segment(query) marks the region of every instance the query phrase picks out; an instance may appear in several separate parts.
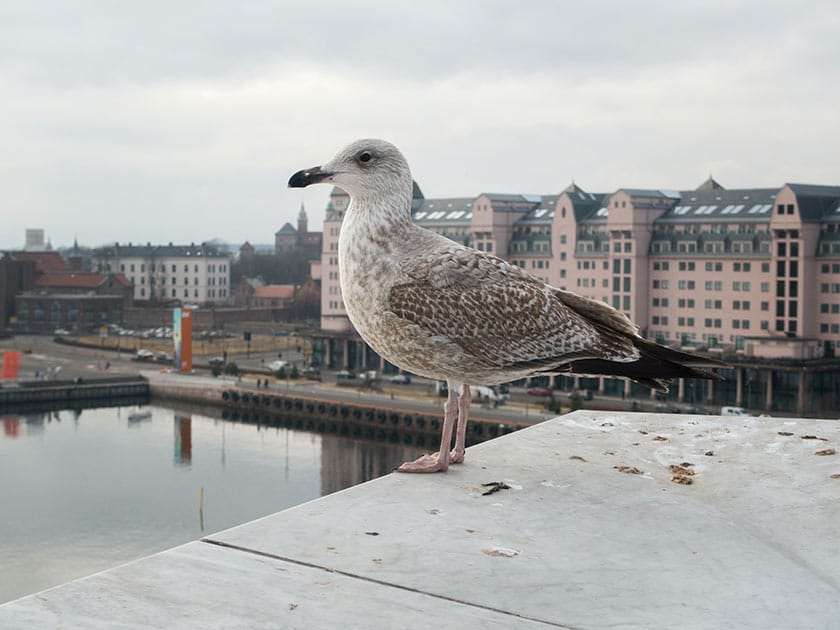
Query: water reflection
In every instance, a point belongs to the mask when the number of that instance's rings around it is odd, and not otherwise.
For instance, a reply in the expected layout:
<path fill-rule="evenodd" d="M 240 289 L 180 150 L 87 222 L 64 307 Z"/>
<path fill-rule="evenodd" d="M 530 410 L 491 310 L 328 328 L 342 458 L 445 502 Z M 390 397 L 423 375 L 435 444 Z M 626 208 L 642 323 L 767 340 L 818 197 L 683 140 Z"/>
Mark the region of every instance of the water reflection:
<path fill-rule="evenodd" d="M 174 420 L 175 436 L 174 460 L 176 465 L 190 465 L 192 460 L 192 420 L 190 416 L 175 412 Z"/>
<path fill-rule="evenodd" d="M 0 447 L 0 523 L 0 602 L 5 601 L 192 540 L 206 533 L 231 527 L 386 473 L 405 460 L 418 456 L 415 448 L 356 441 L 280 428 L 235 423 L 199 413 L 154 406 L 139 408 L 110 408 L 1 416 Z"/>

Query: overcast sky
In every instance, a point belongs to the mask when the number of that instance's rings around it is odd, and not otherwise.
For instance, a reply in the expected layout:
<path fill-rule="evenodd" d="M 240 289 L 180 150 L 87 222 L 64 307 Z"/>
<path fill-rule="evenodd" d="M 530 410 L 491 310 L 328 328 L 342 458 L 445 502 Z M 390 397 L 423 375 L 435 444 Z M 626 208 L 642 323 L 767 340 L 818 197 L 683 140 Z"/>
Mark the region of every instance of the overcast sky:
<path fill-rule="evenodd" d="M 621 187 L 694 188 L 711 174 L 727 188 L 779 186 L 788 181 L 840 185 L 840 11 L 836 1 L 719 0 L 652 2 L 477 1 L 365 2 L 322 0 L 315 2 L 149 0 L 143 2 L 81 1 L 0 2 L 0 248 L 21 248 L 26 227 L 43 227 L 55 247 L 79 243 L 92 246 L 113 242 L 198 242 L 217 237 L 233 242 L 269 243 L 285 221 L 294 221 L 303 199 L 313 228 L 320 228 L 329 188 L 286 189 L 291 172 L 326 161 L 343 145 L 359 137 L 382 137 L 402 148 L 426 197 L 472 196 L 482 192 L 557 193 L 573 179 L 589 192 L 611 192 Z"/>

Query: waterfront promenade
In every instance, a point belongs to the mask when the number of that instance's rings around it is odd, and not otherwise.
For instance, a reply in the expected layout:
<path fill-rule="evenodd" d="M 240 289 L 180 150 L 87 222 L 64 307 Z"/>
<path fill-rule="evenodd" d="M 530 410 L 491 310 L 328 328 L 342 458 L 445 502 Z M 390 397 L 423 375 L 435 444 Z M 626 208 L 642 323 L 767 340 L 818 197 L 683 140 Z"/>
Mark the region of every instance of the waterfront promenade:
<path fill-rule="evenodd" d="M 437 625 L 492 628 L 832 628 L 840 617 L 840 477 L 840 456 L 828 453 L 840 442 L 840 424 L 834 421 L 578 411 L 468 449 L 466 462 L 443 474 L 419 476 L 393 474 L 136 562 L 0 606 L 0 627 L 385 628 Z"/>

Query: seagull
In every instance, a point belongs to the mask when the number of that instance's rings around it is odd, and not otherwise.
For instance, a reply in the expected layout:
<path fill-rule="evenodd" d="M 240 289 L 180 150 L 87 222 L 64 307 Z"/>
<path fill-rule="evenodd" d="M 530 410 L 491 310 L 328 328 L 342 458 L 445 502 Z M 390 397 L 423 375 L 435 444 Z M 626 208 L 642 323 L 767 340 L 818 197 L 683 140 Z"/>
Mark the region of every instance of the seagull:
<path fill-rule="evenodd" d="M 621 377 L 665 393 L 672 378 L 723 379 L 709 369 L 726 365 L 701 356 L 678 351 L 643 339 L 628 317 L 606 304 L 553 287 L 518 267 L 490 254 L 467 247 L 413 223 L 411 213 L 413 179 L 406 159 L 394 145 L 379 139 L 362 139 L 347 145 L 328 163 L 296 172 L 287 184 L 299 188 L 318 183 L 330 183 L 348 193 L 351 199 L 341 226 L 338 247 L 340 285 L 347 314 L 356 331 L 380 356 L 404 370 L 448 383 L 440 450 L 397 467 L 399 472 L 436 473 L 464 460 L 471 385 L 493 385 L 537 375 L 579 375 Z M 455 445 L 451 446 L 456 416 Z"/>

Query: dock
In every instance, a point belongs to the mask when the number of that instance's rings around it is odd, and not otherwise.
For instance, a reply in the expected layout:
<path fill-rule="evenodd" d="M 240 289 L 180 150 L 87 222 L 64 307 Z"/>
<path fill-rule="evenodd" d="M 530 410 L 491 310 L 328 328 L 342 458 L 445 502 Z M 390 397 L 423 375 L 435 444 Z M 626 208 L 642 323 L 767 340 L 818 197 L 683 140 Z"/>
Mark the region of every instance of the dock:
<path fill-rule="evenodd" d="M 299 388 L 275 389 L 249 387 L 240 383 L 220 381 L 213 378 L 145 372 L 149 382 L 152 399 L 210 405 L 219 408 L 223 419 L 269 426 L 337 435 L 345 437 L 433 449 L 439 446 L 443 415 L 442 410 L 443 398 L 430 406 L 427 399 L 421 407 L 410 407 L 411 399 L 400 396 L 366 396 L 355 400 L 346 398 L 356 389 L 344 388 L 324 389 L 317 393 L 307 393 Z M 472 445 L 528 427 L 544 418 L 533 414 L 531 419 L 522 417 L 521 412 L 502 408 L 503 418 L 490 418 L 480 405 L 472 405 L 466 445 Z"/>
<path fill-rule="evenodd" d="M 0 606 L 0 628 L 393 628 L 397 627 L 528 628 L 837 628 L 840 618 L 840 457 L 840 421 L 577 411 L 469 448 L 465 464 L 451 467 L 447 474 L 414 475 L 393 474 L 137 561 Z"/>
<path fill-rule="evenodd" d="M 0 386 L 0 412 L 28 413 L 49 409 L 73 408 L 141 404 L 148 404 L 150 392 L 148 380 L 141 376 L 114 376 L 116 377 L 80 378 L 69 380 L 52 380 L 6 383 Z"/>

